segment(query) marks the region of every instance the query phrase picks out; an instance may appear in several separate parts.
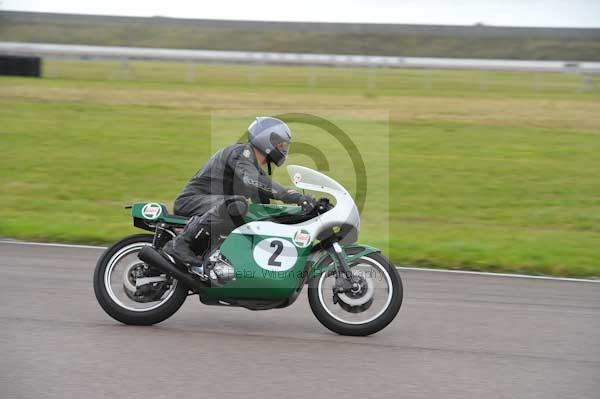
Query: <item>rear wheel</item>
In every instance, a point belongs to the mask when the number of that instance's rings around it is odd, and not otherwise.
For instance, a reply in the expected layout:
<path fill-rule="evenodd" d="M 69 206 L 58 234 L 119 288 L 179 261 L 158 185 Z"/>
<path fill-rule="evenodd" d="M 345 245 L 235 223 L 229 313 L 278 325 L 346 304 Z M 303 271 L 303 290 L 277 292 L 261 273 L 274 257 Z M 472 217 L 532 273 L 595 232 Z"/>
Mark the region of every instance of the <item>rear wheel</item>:
<path fill-rule="evenodd" d="M 335 293 L 333 289 L 335 284 L 336 276 L 336 271 L 327 272 L 313 278 L 309 283 L 308 296 L 311 309 L 319 321 L 327 328 L 341 335 L 366 336 L 377 332 L 386 327 L 395 317 L 401 306 L 403 295 L 403 289 L 400 276 L 394 265 L 378 253 L 371 253 L 360 258 L 349 265 L 352 273 L 353 289 L 343 293 Z"/>
<path fill-rule="evenodd" d="M 125 324 L 138 325 L 150 325 L 158 323 L 173 315 L 183 304 L 188 294 L 188 289 L 171 277 L 151 267 L 138 259 L 137 255 L 144 246 L 152 244 L 153 235 L 141 234 L 127 237 L 107 249 L 100 258 L 97 263 L 94 275 L 94 289 L 95 295 L 100 305 L 111 317 Z"/>

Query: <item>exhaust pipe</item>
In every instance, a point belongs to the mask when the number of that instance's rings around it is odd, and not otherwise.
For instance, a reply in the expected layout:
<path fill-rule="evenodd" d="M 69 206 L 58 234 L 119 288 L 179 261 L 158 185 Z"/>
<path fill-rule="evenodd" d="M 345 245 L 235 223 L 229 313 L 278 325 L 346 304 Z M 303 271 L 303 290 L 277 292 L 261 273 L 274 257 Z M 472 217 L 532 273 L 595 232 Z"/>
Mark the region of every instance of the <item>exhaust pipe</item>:
<path fill-rule="evenodd" d="M 203 290 L 207 286 L 200 281 L 195 279 L 194 277 L 178 268 L 166 259 L 151 246 L 144 246 L 138 254 L 138 258 L 144 262 L 172 276 L 180 282 L 187 286 L 188 288 L 196 293 Z"/>

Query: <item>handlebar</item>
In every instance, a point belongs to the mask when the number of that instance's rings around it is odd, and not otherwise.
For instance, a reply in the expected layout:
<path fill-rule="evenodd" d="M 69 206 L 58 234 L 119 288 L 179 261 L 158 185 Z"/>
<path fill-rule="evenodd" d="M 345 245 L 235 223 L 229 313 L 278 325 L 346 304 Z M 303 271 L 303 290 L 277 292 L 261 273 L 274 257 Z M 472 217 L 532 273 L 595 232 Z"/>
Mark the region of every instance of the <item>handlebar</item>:
<path fill-rule="evenodd" d="M 315 213 L 315 215 L 319 215 L 324 213 L 333 208 L 328 198 L 324 197 L 320 197 L 314 205 L 308 204 L 302 206 L 302 214 L 306 215 L 310 215 L 311 213 Z"/>

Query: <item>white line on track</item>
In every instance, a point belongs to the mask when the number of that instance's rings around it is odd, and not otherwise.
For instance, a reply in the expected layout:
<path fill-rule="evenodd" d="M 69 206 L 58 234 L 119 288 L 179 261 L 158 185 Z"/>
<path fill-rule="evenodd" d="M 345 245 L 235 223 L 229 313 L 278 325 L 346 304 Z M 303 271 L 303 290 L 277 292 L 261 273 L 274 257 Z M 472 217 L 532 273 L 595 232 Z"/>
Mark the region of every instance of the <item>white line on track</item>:
<path fill-rule="evenodd" d="M 466 274 L 499 277 L 519 278 L 560 281 L 579 282 L 600 283 L 600 279 L 582 279 L 558 277 L 525 275 L 519 274 L 495 273 L 471 271 L 426 268 L 406 267 L 397 266 L 398 270 L 404 270 L 426 272 L 436 272 L 443 273 Z M 91 249 L 106 249 L 107 247 L 100 246 L 80 245 L 69 244 L 51 243 L 30 242 L 11 240 L 0 240 L 0 244 L 7 244 L 26 245 L 37 246 L 60 247 L 72 248 Z"/>
<path fill-rule="evenodd" d="M 463 274 L 478 275 L 500 277 L 520 278 L 544 280 L 564 281 L 577 282 L 581 282 L 600 283 L 600 279 L 583 279 L 559 277 L 544 276 L 526 275 L 519 274 L 497 273 L 486 272 L 468 271 L 459 270 L 439 269 L 423 268 L 409 267 L 405 267 L 397 266 L 397 269 L 402 270 L 418 271 L 431 272 L 450 273 Z"/>
<path fill-rule="evenodd" d="M 80 245 L 65 244 L 55 243 L 50 243 L 30 242 L 11 240 L 0 240 L 0 244 L 7 244 L 26 245 L 37 246 L 60 247 L 72 248 L 93 249 L 106 249 L 107 247 L 100 246 Z"/>

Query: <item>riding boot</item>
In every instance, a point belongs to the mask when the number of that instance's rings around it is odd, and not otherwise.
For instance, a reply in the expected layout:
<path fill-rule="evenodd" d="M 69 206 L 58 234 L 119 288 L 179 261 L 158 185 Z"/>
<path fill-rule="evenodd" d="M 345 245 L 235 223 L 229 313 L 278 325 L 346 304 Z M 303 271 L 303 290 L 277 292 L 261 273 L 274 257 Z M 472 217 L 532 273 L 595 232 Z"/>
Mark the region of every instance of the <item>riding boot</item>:
<path fill-rule="evenodd" d="M 202 265 L 202 260 L 201 255 L 207 250 L 210 245 L 210 225 L 205 214 L 202 216 L 195 216 L 190 219 L 181 233 L 163 247 L 163 252 L 171 257 L 178 263 L 189 267 Z"/>

